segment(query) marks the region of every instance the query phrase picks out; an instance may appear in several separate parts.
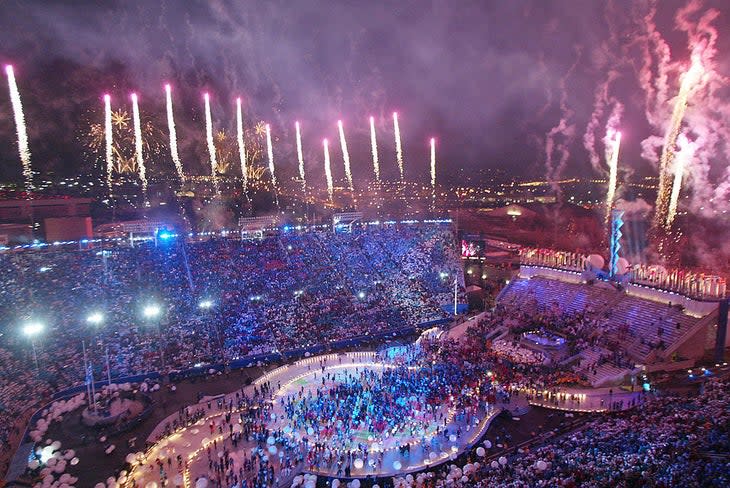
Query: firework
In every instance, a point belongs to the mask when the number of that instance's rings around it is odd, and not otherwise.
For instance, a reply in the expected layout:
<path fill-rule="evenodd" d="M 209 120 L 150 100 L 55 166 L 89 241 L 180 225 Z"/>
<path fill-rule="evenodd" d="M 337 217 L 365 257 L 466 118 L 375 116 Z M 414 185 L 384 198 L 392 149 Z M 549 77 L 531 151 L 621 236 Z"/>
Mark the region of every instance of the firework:
<path fill-rule="evenodd" d="M 435 202 L 436 186 L 436 157 L 435 142 L 435 138 L 430 138 L 430 170 L 432 193 L 432 202 L 436 203 Z"/>
<path fill-rule="evenodd" d="M 138 98 L 135 92 L 131 94 L 133 117 L 135 148 L 135 156 L 139 177 L 142 184 L 142 189 L 143 195 L 147 195 L 147 186 L 148 184 L 146 176 L 146 170 L 143 157 L 143 149 L 141 124 L 138 103 Z"/>
<path fill-rule="evenodd" d="M 277 182 L 275 174 L 275 169 L 273 155 L 273 149 L 271 135 L 271 131 L 270 124 L 266 124 L 266 134 L 267 152 L 268 158 L 269 170 L 271 174 L 271 178 L 275 193 L 277 192 Z"/>
<path fill-rule="evenodd" d="M 669 221 L 668 208 L 672 190 L 670 184 L 672 163 L 674 159 L 677 141 L 689 98 L 693 88 L 700 80 L 704 71 L 702 66 L 700 54 L 693 52 L 691 66 L 681 79 L 680 88 L 674 106 L 670 124 L 665 135 L 664 143 L 659 163 L 659 186 L 656 204 L 655 221 L 655 226 L 664 225 Z"/>
<path fill-rule="evenodd" d="M 22 104 L 19 91 L 15 79 L 13 67 L 9 64 L 6 69 L 8 80 L 11 101 L 16 127 L 19 155 L 21 160 L 25 182 L 25 189 L 29 192 L 33 190 L 32 172 L 29 145 Z"/>
<path fill-rule="evenodd" d="M 216 149 L 214 144 L 210 100 L 209 94 L 206 92 L 204 95 L 205 110 L 206 132 L 206 137 L 209 154 L 211 169 L 211 173 L 216 194 L 218 194 L 219 190 L 217 178 L 217 170 Z"/>
<path fill-rule="evenodd" d="M 679 134 L 677 141 L 678 150 L 674 159 L 673 170 L 674 176 L 668 208 L 666 220 L 664 224 L 666 229 L 670 229 L 676 216 L 681 188 L 682 180 L 685 170 L 692 158 L 696 148 L 695 144 L 691 143 L 684 134 Z"/>
<path fill-rule="evenodd" d="M 179 177 L 181 181 L 185 181 L 185 177 L 182 165 L 179 157 L 178 150 L 175 124 L 173 112 L 171 92 L 171 84 L 165 84 L 166 98 L 167 119 L 169 135 L 171 157 L 173 161 Z"/>
<path fill-rule="evenodd" d="M 327 189 L 330 202 L 334 201 L 333 200 L 333 181 L 331 169 L 328 140 L 324 138 L 323 142 L 324 154 L 324 163 L 325 173 L 327 185 Z"/>
<path fill-rule="evenodd" d="M 302 148 L 301 133 L 300 125 L 298 121 L 295 122 L 296 136 L 296 140 L 297 152 L 299 167 L 299 173 L 302 183 L 303 190 L 306 194 L 306 187 L 305 172 L 303 154 Z"/>
<path fill-rule="evenodd" d="M 397 112 L 393 112 L 393 116 L 394 130 L 395 140 L 396 158 L 398 166 L 401 181 L 403 180 L 404 174 L 404 167 L 401 140 L 399 125 L 398 120 L 398 116 Z"/>
<path fill-rule="evenodd" d="M 240 163 L 242 175 L 242 183 L 244 194 L 247 190 L 248 178 L 248 173 L 244 139 L 242 113 L 241 98 L 239 97 L 236 101 L 236 111 L 237 133 L 237 139 Z"/>
<path fill-rule="evenodd" d="M 371 116 L 369 120 L 370 122 L 370 130 L 371 148 L 374 172 L 377 184 L 380 182 L 380 170 L 379 166 L 377 145 L 375 125 L 375 119 Z"/>
<path fill-rule="evenodd" d="M 606 211 L 605 222 L 609 222 L 617 185 L 618 158 L 619 154 L 621 139 L 621 132 L 615 131 L 613 129 L 609 129 L 604 140 L 606 144 L 606 157 L 609 167 L 609 180 L 606 201 Z"/>
<path fill-rule="evenodd" d="M 110 98 L 110 94 L 105 94 L 104 97 L 105 115 L 104 120 L 105 147 L 106 165 L 106 173 L 107 187 L 111 193 L 112 177 L 112 173 L 114 168 L 113 147 L 112 114 Z"/>
<path fill-rule="evenodd" d="M 352 175 L 351 171 L 349 154 L 346 141 L 342 120 L 338 120 L 337 124 L 339 133 L 340 142 L 343 158 L 345 173 L 350 191 L 354 194 L 354 189 Z"/>

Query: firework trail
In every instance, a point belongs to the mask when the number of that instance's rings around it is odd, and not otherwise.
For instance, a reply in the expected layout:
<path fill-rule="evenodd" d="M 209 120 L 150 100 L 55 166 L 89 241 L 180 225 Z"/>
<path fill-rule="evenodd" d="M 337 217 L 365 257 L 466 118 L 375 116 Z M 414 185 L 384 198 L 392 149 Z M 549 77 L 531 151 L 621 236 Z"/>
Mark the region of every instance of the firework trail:
<path fill-rule="evenodd" d="M 659 164 L 659 186 L 656 204 L 655 226 L 665 225 L 668 220 L 668 208 L 671 195 L 671 169 L 675 153 L 677 141 L 689 98 L 693 88 L 700 80 L 704 71 L 700 55 L 695 51 L 692 55 L 692 63 L 690 67 L 682 77 L 679 92 L 675 101 L 670 124 L 666 132 Z"/>
<path fill-rule="evenodd" d="M 342 121 L 339 119 L 337 123 L 338 127 L 339 135 L 344 164 L 345 173 L 348 183 L 349 190 L 353 193 L 354 198 L 354 190 L 353 181 L 350 164 L 350 160 Z"/>
<path fill-rule="evenodd" d="M 609 129 L 604 140 L 606 147 L 606 158 L 609 168 L 609 180 L 606 201 L 606 209 L 605 222 L 609 223 L 617 186 L 617 179 L 618 161 L 621 139 L 621 133 L 610 128 Z"/>
<path fill-rule="evenodd" d="M 323 142 L 324 154 L 324 166 L 327 185 L 327 189 L 330 202 L 334 201 L 333 200 L 333 181 L 331 169 L 328 140 L 324 138 Z"/>
<path fill-rule="evenodd" d="M 112 180 L 112 175 L 114 167 L 113 150 L 112 114 L 110 98 L 109 94 L 104 94 L 105 115 L 104 119 L 105 141 L 106 165 L 106 180 L 109 191 L 111 194 Z"/>
<path fill-rule="evenodd" d="M 610 85 L 618 75 L 616 71 L 609 72 L 607 80 L 598 86 L 594 95 L 594 107 L 583 137 L 583 142 L 584 146 L 589 153 L 590 162 L 596 171 L 602 172 L 601 159 L 596 148 L 595 139 L 595 133 L 601 123 L 601 119 L 605 111 L 607 104 L 613 103 L 614 109 L 621 104 L 613 98 L 609 99 L 609 91 Z"/>
<path fill-rule="evenodd" d="M 242 177 L 243 190 L 246 194 L 248 182 L 248 172 L 244 140 L 241 98 L 239 97 L 236 101 L 236 111 L 237 133 L 237 139 Z"/>
<path fill-rule="evenodd" d="M 206 137 L 211 167 L 211 173 L 216 194 L 220 194 L 217 178 L 217 168 L 216 151 L 214 143 L 213 135 L 212 120 L 209 95 L 206 91 L 204 94 L 205 111 L 206 131 Z"/>
<path fill-rule="evenodd" d="M 278 187 L 276 178 L 275 173 L 275 169 L 273 155 L 273 149 L 271 135 L 271 131 L 270 124 L 266 124 L 266 138 L 269 169 L 271 176 L 273 187 L 274 194 L 277 207 L 279 206 L 278 197 Z"/>
<path fill-rule="evenodd" d="M 185 177 L 182 165 L 179 157 L 178 150 L 175 124 L 174 119 L 171 92 L 171 84 L 165 84 L 166 100 L 167 120 L 169 133 L 170 149 L 171 157 L 173 161 L 179 177 L 184 183 Z"/>
<path fill-rule="evenodd" d="M 404 167 L 401 140 L 399 125 L 398 120 L 398 115 L 396 111 L 393 114 L 394 132 L 395 138 L 396 158 L 399 170 L 400 178 L 403 182 L 404 174 Z"/>
<path fill-rule="evenodd" d="M 369 120 L 370 122 L 370 131 L 371 147 L 373 166 L 376 182 L 380 184 L 380 171 L 378 157 L 377 143 L 375 125 L 375 119 L 371 116 Z"/>
<path fill-rule="evenodd" d="M 8 80 L 10 95 L 16 128 L 19 154 L 23 169 L 23 174 L 25 181 L 25 190 L 29 192 L 33 191 L 33 184 L 31 163 L 27 132 L 20 94 L 15 79 L 13 67 L 10 65 L 6 65 L 6 72 Z"/>
<path fill-rule="evenodd" d="M 665 225 L 665 229 L 670 229 L 676 216 L 683 175 L 693 156 L 696 149 L 696 144 L 689 141 L 684 134 L 679 134 L 677 141 L 677 145 L 678 149 L 674 159 L 674 177 Z"/>
<path fill-rule="evenodd" d="M 136 93 L 132 93 L 131 95 L 133 114 L 134 135 L 135 141 L 135 156 L 138 168 L 138 172 L 142 185 L 142 190 L 146 202 L 147 189 L 148 183 L 146 175 L 146 170 L 144 162 L 142 149 L 143 147 L 140 114 L 138 104 L 138 98 Z"/>
<path fill-rule="evenodd" d="M 300 125 L 298 121 L 295 122 L 296 135 L 296 139 L 297 153 L 299 168 L 299 175 L 302 181 L 302 185 L 303 191 L 306 195 L 306 187 L 305 172 L 303 155 L 301 137 L 301 132 Z"/>
<path fill-rule="evenodd" d="M 574 136 L 575 126 L 569 123 L 574 114 L 567 104 L 568 93 L 566 87 L 567 80 L 572 74 L 581 58 L 582 50 L 577 50 L 576 58 L 574 62 L 563 77 L 559 80 L 559 87 L 561 94 L 559 106 L 561 113 L 561 118 L 558 123 L 546 134 L 545 145 L 547 178 L 559 199 L 562 194 L 562 190 L 558 182 L 570 155 L 569 146 Z M 561 156 L 556 167 L 553 163 L 553 153 L 556 149 Z M 555 139 L 558 135 L 562 136 L 561 140 L 556 143 Z"/>
<path fill-rule="evenodd" d="M 435 138 L 430 138 L 430 170 L 432 193 L 432 206 L 435 206 L 436 188 L 436 157 L 435 142 Z"/>

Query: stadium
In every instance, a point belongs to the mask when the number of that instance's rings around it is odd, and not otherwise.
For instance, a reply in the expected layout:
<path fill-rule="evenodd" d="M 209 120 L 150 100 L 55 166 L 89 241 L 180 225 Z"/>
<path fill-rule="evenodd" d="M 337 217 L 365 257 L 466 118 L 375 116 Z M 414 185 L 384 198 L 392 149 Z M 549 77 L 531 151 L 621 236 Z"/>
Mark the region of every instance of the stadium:
<path fill-rule="evenodd" d="M 730 293 L 730 90 L 728 0 L 516 0 L 286 1 L 128 2 L 8 0 L 0 3 L 0 53 L 7 90 L 0 94 L 0 488 L 669 488 L 730 487 Z"/>
<path fill-rule="evenodd" d="M 270 219 L 243 220 L 240 232 L 211 235 L 181 234 L 167 228 L 146 236 L 140 227 L 134 241 L 120 237 L 15 249 L 2 255 L 4 282 L 24 285 L 3 288 L 2 307 L 4 316 L 43 302 L 43 309 L 4 350 L 3 433 L 11 479 L 84 486 L 266 486 L 423 485 L 441 479 L 472 487 L 502 482 L 516 468 L 528 483 L 571 478 L 578 464 L 593 462 L 590 448 L 610 432 L 617 445 L 611 462 L 628 463 L 620 471 L 599 464 L 581 476 L 627 479 L 642 449 L 651 449 L 654 459 L 642 458 L 642 469 L 671 485 L 679 479 L 665 458 L 670 447 L 650 434 L 661 427 L 675 440 L 708 421 L 704 438 L 689 438 L 680 476 L 700 476 L 709 469 L 722 473 L 722 458 L 689 457 L 693 446 L 720 441 L 726 411 L 726 362 L 699 368 L 714 353 L 721 313 L 727 318 L 724 284 L 718 277 L 688 277 L 686 286 L 632 274 L 609 278 L 597 256 L 512 247 L 521 262 L 510 281 L 497 292 L 494 308 L 469 311 L 464 270 L 468 265 L 451 220 L 365 221 L 360 214 L 336 214 L 331 225 L 272 227 Z M 521 421 L 556 424 L 513 445 L 510 430 Z M 703 384 L 698 396 L 671 398 L 653 383 L 681 380 L 689 390 Z M 92 470 L 83 458 L 97 459 Z M 640 431 L 630 420 L 641 417 Z"/>

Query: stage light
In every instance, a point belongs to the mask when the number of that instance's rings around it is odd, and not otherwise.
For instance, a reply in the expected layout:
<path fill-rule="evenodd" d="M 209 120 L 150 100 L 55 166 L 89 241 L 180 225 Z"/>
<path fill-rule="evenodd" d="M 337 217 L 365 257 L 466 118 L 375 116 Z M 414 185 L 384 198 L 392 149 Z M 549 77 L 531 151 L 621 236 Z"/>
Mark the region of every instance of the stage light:
<path fill-rule="evenodd" d="M 155 304 L 152 304 L 145 306 L 143 310 L 143 316 L 146 318 L 153 318 L 158 317 L 161 311 L 159 306 Z"/>
<path fill-rule="evenodd" d="M 36 322 L 32 322 L 24 325 L 22 330 L 24 335 L 29 337 L 33 337 L 39 334 L 43 331 L 45 327 L 42 323 Z"/>
<path fill-rule="evenodd" d="M 104 319 L 104 317 L 102 313 L 98 312 L 93 312 L 87 316 L 87 322 L 93 325 L 98 325 L 102 323 Z"/>

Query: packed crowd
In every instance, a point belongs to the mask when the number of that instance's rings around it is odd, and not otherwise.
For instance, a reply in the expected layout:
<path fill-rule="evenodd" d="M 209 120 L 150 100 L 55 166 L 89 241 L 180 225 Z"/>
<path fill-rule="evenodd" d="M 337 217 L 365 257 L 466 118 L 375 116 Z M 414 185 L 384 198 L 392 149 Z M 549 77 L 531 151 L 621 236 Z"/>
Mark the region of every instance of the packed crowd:
<path fill-rule="evenodd" d="M 429 486 L 472 487 L 483 488 L 494 486 L 513 488 L 542 487 L 613 487 L 620 486 L 689 487 L 722 487 L 730 485 L 730 461 L 727 457 L 730 447 L 730 385 L 727 381 L 709 380 L 699 395 L 690 397 L 664 396 L 645 403 L 634 410 L 602 417 L 571 433 L 517 453 L 501 462 L 482 463 L 465 478 L 447 481 L 448 468 L 437 470 L 429 480 Z"/>
<path fill-rule="evenodd" d="M 112 378 L 153 371 L 167 371 L 255 355 L 304 348 L 338 340 L 369 336 L 449 316 L 440 306 L 452 300 L 452 282 L 461 272 L 450 228 L 434 225 L 411 225 L 358 230 L 343 235 L 321 232 L 285 233 L 259 240 L 214 239 L 194 242 L 172 239 L 130 247 L 105 246 L 88 249 L 47 250 L 0 253 L 0 358 L 0 444 L 5 448 L 15 419 L 50 392 L 84 382 L 82 340 L 85 344 L 97 380 L 106 377 L 106 357 Z M 25 337 L 21 326 L 35 320 L 47 326 L 38 337 Z M 144 317 L 142 310 L 153 304 L 159 306 L 159 316 Z M 103 314 L 103 323 L 89 323 L 86 317 L 95 312 Z M 210 308 L 198 307 L 204 300 L 210 300 Z M 40 369 L 35 372 L 33 347 Z"/>

